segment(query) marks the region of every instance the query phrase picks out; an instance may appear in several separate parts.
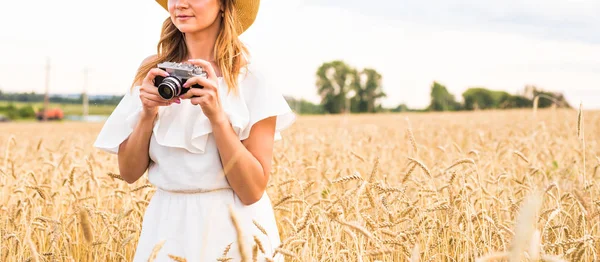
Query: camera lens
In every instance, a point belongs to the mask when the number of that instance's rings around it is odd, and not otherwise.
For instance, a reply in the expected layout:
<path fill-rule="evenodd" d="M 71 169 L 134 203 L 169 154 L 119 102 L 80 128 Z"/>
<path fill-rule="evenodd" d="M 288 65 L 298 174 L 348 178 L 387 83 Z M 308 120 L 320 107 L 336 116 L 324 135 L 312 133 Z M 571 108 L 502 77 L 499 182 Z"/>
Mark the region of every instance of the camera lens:
<path fill-rule="evenodd" d="M 179 95 L 181 91 L 181 85 L 180 80 L 174 77 L 166 77 L 158 86 L 158 92 L 161 97 L 167 100 L 171 99 L 174 97 Z"/>

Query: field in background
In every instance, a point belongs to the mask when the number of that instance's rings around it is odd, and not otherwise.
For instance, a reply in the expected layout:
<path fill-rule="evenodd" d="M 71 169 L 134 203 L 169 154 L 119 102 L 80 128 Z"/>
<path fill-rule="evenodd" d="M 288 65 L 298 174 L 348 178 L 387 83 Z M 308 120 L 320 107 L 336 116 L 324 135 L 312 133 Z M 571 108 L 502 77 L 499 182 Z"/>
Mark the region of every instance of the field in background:
<path fill-rule="evenodd" d="M 50 103 L 50 108 L 61 108 L 65 115 L 83 115 L 83 106 L 80 104 L 66 104 Z M 116 106 L 114 105 L 95 105 L 90 103 L 88 109 L 88 113 L 91 115 L 110 115 Z M 36 109 L 43 108 L 44 104 L 41 102 L 37 103 L 19 102 L 12 102 L 13 103 L 15 107 L 19 108 L 30 105 Z M 6 101 L 0 101 L 0 108 L 8 106 L 11 102 Z M 0 114 L 3 114 L 2 110 Z"/>
<path fill-rule="evenodd" d="M 283 242 L 279 250 L 293 261 L 416 261 L 471 261 L 482 256 L 499 257 L 516 254 L 534 261 L 541 256 L 547 261 L 593 261 L 600 251 L 600 112 L 586 112 L 578 129 L 578 112 L 573 110 L 539 110 L 534 118 L 532 110 L 345 116 L 304 116 L 284 134 L 284 140 L 276 144 L 272 177 L 268 191 L 275 207 Z M 131 186 L 119 180 L 116 156 L 97 151 L 91 146 L 102 124 L 68 123 L 9 123 L 0 125 L 0 261 L 80 261 L 131 261 L 138 238 L 142 215 L 155 189 L 147 184 L 146 176 Z"/>

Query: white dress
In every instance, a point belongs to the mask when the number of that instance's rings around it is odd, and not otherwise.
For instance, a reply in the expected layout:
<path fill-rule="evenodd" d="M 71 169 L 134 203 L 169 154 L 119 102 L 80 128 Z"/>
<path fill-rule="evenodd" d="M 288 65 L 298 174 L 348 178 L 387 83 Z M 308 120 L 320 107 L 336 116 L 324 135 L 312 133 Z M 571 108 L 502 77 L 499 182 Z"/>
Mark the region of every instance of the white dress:
<path fill-rule="evenodd" d="M 157 189 L 145 212 L 139 241 L 133 261 L 147 261 L 155 245 L 164 241 L 155 261 L 173 261 L 169 255 L 186 258 L 188 262 L 197 261 L 215 261 L 223 256 L 224 250 L 231 244 L 230 249 L 226 256 L 234 259 L 228 261 L 240 261 L 236 231 L 230 219 L 229 206 L 233 207 L 245 241 L 244 248 L 251 259 L 255 236 L 260 240 L 265 254 L 259 249 L 259 261 L 265 261 L 265 256 L 270 258 L 280 243 L 279 233 L 270 198 L 266 193 L 257 203 L 248 206 L 244 205 L 230 187 L 222 172 L 223 168 L 214 138 L 209 120 L 203 113 L 200 106 L 193 106 L 189 100 L 182 100 L 181 104 L 160 107 L 149 145 L 149 155 L 153 162 L 148 169 L 148 179 Z M 251 127 L 257 122 L 271 116 L 277 116 L 275 141 L 282 139 L 280 132 L 295 123 L 296 117 L 281 93 L 276 88 L 269 85 L 254 65 L 250 64 L 248 70 L 243 70 L 239 77 L 239 97 L 232 93 L 227 95 L 226 81 L 219 77 L 219 94 L 223 108 L 240 140 L 248 138 Z M 119 146 L 131 133 L 140 116 L 142 106 L 139 96 L 139 87 L 135 87 L 132 92 L 127 92 L 105 123 L 96 140 L 94 146 L 107 152 L 117 154 Z M 187 193 L 175 192 L 181 190 L 210 190 L 219 188 L 229 188 L 224 190 L 198 193 Z M 279 253 L 274 260 L 283 261 Z M 267 232 L 262 232 L 255 223 Z"/>

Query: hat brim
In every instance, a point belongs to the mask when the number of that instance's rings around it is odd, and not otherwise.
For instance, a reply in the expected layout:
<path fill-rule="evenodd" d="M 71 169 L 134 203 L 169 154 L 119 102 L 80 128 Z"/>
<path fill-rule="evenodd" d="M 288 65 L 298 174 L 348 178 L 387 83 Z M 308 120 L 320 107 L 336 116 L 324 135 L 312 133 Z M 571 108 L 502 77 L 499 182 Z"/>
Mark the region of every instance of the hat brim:
<path fill-rule="evenodd" d="M 239 22 L 239 31 L 238 35 L 246 31 L 254 22 L 256 18 L 260 4 L 260 0 L 236 0 L 234 6 L 237 15 L 237 19 Z M 155 0 L 158 4 L 168 11 L 168 0 Z"/>

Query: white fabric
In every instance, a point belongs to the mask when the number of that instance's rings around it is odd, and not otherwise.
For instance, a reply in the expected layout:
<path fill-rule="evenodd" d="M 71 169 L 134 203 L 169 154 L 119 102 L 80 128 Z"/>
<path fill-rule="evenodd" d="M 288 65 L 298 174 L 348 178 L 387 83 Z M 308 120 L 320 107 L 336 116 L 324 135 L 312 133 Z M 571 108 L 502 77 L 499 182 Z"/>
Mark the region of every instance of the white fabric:
<path fill-rule="evenodd" d="M 148 180 L 158 188 L 145 213 L 140 237 L 135 256 L 134 261 L 146 261 L 155 245 L 162 240 L 167 240 L 155 261 L 170 261 L 168 254 L 184 257 L 189 261 L 214 261 L 221 256 L 226 246 L 234 242 L 228 255 L 238 262 L 237 244 L 237 236 L 231 224 L 228 207 L 231 203 L 238 216 L 246 241 L 247 251 L 250 251 L 254 243 L 253 236 L 259 237 L 269 257 L 280 242 L 278 230 L 269 196 L 265 193 L 260 201 L 246 207 L 232 190 L 228 190 L 195 194 L 179 194 L 166 191 L 177 190 L 210 189 L 230 187 L 222 172 L 223 168 L 213 135 L 209 119 L 203 114 L 201 107 L 192 105 L 189 100 L 182 100 L 182 104 L 174 104 L 160 108 L 150 141 L 149 155 L 153 162 L 148 169 Z M 275 141 L 282 139 L 281 132 L 295 122 L 296 116 L 278 90 L 268 84 L 255 66 L 250 64 L 249 69 L 242 72 L 239 77 L 239 96 L 228 94 L 226 82 L 220 77 L 218 88 L 222 106 L 240 140 L 248 139 L 253 124 L 270 116 L 277 116 Z M 139 96 L 139 87 L 135 87 L 131 92 L 127 92 L 105 123 L 93 146 L 117 155 L 119 146 L 133 131 L 143 108 Z M 267 237 L 253 224 L 253 219 L 267 230 Z"/>

